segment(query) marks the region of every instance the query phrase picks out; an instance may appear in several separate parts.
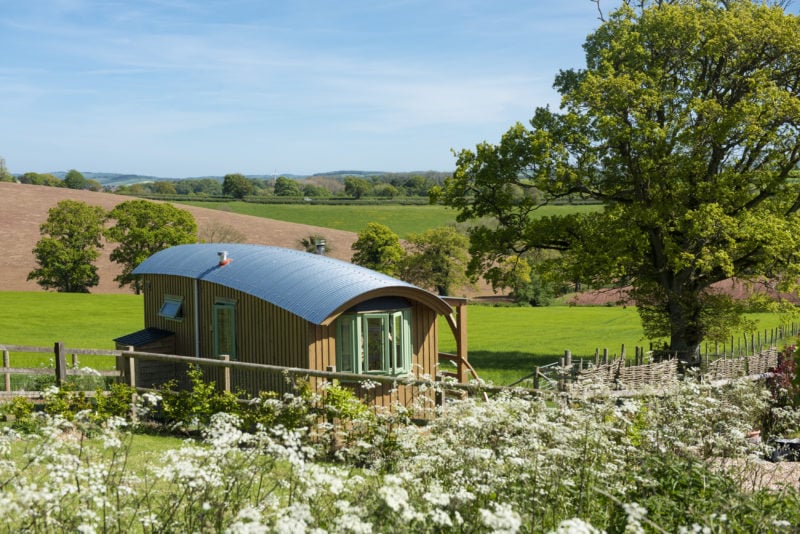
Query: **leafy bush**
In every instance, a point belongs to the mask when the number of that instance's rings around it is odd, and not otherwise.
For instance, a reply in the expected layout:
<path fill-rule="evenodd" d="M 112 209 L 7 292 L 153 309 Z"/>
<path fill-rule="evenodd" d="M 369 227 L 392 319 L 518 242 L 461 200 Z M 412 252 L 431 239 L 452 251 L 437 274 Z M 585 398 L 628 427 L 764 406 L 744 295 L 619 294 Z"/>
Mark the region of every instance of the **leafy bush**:
<path fill-rule="evenodd" d="M 183 431 L 198 430 L 209 423 L 214 414 L 223 412 L 237 415 L 240 411 L 238 397 L 230 392 L 218 392 L 214 383 L 205 381 L 203 373 L 199 366 L 193 366 L 186 372 L 191 384 L 191 389 L 176 389 L 177 384 L 174 380 L 165 384 L 161 392 L 161 413 L 164 418 L 164 422 L 174 429 Z"/>
<path fill-rule="evenodd" d="M 44 390 L 44 410 L 48 415 L 55 416 L 59 416 L 69 421 L 73 420 L 78 413 L 83 411 L 92 409 L 91 404 L 83 390 L 77 391 L 73 382 L 68 382 L 59 387 L 53 386 Z"/>

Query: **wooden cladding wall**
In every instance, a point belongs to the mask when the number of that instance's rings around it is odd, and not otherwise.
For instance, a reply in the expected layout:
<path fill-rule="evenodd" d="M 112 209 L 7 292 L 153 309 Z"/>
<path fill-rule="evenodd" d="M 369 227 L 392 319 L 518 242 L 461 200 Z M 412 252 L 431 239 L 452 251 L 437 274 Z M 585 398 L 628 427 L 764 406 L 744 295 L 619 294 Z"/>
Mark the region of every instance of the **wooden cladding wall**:
<path fill-rule="evenodd" d="M 336 356 L 335 325 L 325 326 L 314 325 L 295 315 L 261 299 L 222 285 L 198 281 L 195 294 L 195 280 L 185 277 L 162 275 L 148 275 L 145 279 L 145 325 L 175 332 L 175 354 L 210 358 L 216 357 L 214 343 L 214 304 L 221 301 L 233 303 L 235 307 L 236 341 L 236 360 L 295 368 L 322 370 L 336 370 Z M 438 324 L 436 311 L 420 303 L 414 303 L 412 313 L 413 361 L 411 371 L 414 376 L 436 377 L 438 362 Z M 420 392 L 418 387 L 386 384 L 370 389 L 358 388 L 360 394 L 377 405 L 389 407 L 396 402 L 408 407 L 421 396 L 433 403 L 434 395 L 432 391 Z M 292 385 L 279 375 L 236 369 L 231 372 L 232 389 L 254 395 L 264 390 L 282 392 L 292 391 Z M 162 317 L 158 314 L 166 294 L 183 298 L 183 318 L 180 322 Z M 206 373 L 207 378 L 222 382 L 221 370 L 209 368 Z M 198 322 L 199 354 L 196 354 L 195 329 L 195 309 L 199 310 Z M 319 385 L 316 380 L 312 380 L 312 388 Z"/>
<path fill-rule="evenodd" d="M 144 281 L 144 290 L 145 326 L 157 328 L 175 333 L 175 355 L 194 355 L 195 348 L 194 343 L 195 336 L 193 319 L 195 311 L 193 280 L 185 277 L 160 275 L 146 275 Z M 183 318 L 179 320 L 168 319 L 159 315 L 165 295 L 183 297 Z"/>
<path fill-rule="evenodd" d="M 309 364 L 307 334 L 307 324 L 305 320 L 291 313 L 261 299 L 222 285 L 205 282 L 199 282 L 200 335 L 201 357 L 214 357 L 214 304 L 221 300 L 235 303 L 236 345 L 236 359 L 249 362 L 299 368 L 307 368 Z M 233 390 L 243 390 L 254 396 L 264 390 L 280 391 L 291 391 L 292 387 L 280 376 L 244 370 L 234 370 L 231 375 Z"/>

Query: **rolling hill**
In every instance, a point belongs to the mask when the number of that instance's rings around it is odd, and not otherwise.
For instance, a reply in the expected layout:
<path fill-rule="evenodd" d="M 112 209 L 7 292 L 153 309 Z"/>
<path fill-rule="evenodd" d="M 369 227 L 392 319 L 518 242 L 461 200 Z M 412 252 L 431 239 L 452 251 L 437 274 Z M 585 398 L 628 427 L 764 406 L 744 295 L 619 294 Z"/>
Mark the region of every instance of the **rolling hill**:
<path fill-rule="evenodd" d="M 0 186 L 0 291 L 38 291 L 42 288 L 33 281 L 27 281 L 27 274 L 37 266 L 32 251 L 40 237 L 39 226 L 46 221 L 49 209 L 55 206 L 59 201 L 67 199 L 77 200 L 102 207 L 107 210 L 132 198 L 113 194 L 2 182 Z M 194 214 L 201 236 L 215 229 L 231 228 L 246 236 L 246 242 L 292 248 L 298 248 L 298 240 L 314 234 L 323 235 L 334 250 L 329 255 L 347 261 L 351 258 L 351 246 L 357 237 L 355 233 L 238 214 L 198 207 L 177 206 Z M 129 288 L 120 288 L 113 279 L 120 271 L 118 265 L 110 261 L 109 256 L 115 245 L 107 243 L 98 262 L 100 284 L 91 291 L 98 293 L 129 293 Z"/>

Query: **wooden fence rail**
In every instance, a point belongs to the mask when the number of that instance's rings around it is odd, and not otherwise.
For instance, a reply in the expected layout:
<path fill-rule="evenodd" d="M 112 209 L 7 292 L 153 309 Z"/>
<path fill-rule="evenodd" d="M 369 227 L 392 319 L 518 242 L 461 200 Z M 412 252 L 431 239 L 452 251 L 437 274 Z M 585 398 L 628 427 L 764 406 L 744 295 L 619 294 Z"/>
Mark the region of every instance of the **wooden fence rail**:
<path fill-rule="evenodd" d="M 435 387 L 442 391 L 459 391 L 469 393 L 495 393 L 510 389 L 525 391 L 535 394 L 558 393 L 577 394 L 591 390 L 615 391 L 621 394 L 655 386 L 662 387 L 672 385 L 679 380 L 682 370 L 677 359 L 655 362 L 650 360 L 650 354 L 637 347 L 635 358 L 631 361 L 626 360 L 624 345 L 619 358 L 609 357 L 606 349 L 602 355 L 597 350 L 594 359 L 581 359 L 574 363 L 569 350 L 559 362 L 535 368 L 534 372 L 509 386 L 487 385 L 479 382 L 457 383 L 446 378 L 398 377 L 359 374 L 286 367 L 229 360 L 226 356 L 219 358 L 205 358 L 134 351 L 132 346 L 126 351 L 114 350 L 66 348 L 62 342 L 56 342 L 53 348 L 0 344 L 4 363 L 0 370 L 5 378 L 5 397 L 12 393 L 10 375 L 55 375 L 55 385 L 63 385 L 68 376 L 94 374 L 114 378 L 136 387 L 136 360 L 149 360 L 177 363 L 224 369 L 220 388 L 231 392 L 231 369 L 244 369 L 287 376 L 293 381 L 301 377 L 314 377 L 353 383 L 368 381 L 386 384 L 401 384 L 411 386 Z M 703 359 L 700 371 L 704 379 L 717 380 L 764 374 L 777 365 L 778 349 L 771 347 L 748 355 L 723 357 L 713 360 Z M 53 354 L 54 368 L 28 368 L 10 367 L 10 352 Z M 102 371 L 86 371 L 78 368 L 79 356 L 111 356 L 116 358 L 116 370 Z M 534 387 L 519 387 L 521 383 L 532 380 Z M 67 364 L 67 356 L 71 354 L 71 366 Z"/>
<path fill-rule="evenodd" d="M 53 348 L 0 344 L 0 349 L 3 353 L 4 363 L 0 371 L 6 378 L 6 392 L 11 393 L 10 374 L 31 375 L 55 375 L 57 385 L 63 384 L 67 376 L 91 374 L 77 368 L 77 355 L 112 356 L 116 358 L 116 370 L 98 372 L 103 376 L 115 377 L 128 384 L 135 387 L 136 381 L 136 360 L 146 360 L 188 364 L 204 367 L 223 368 L 222 390 L 231 391 L 230 373 L 232 369 L 247 369 L 260 372 L 285 375 L 291 379 L 303 377 L 315 377 L 346 382 L 361 382 L 368 381 L 386 384 L 397 384 L 432 387 L 450 391 L 462 391 L 470 393 L 496 393 L 509 387 L 488 385 L 479 383 L 458 383 L 448 380 L 439 380 L 416 377 L 398 377 L 375 375 L 363 375 L 350 373 L 294 368 L 229 360 L 227 356 L 216 358 L 206 358 L 134 351 L 132 347 L 125 351 L 115 350 L 65 348 L 63 343 L 57 342 Z M 10 366 L 10 352 L 39 353 L 54 354 L 54 368 L 23 368 Z M 72 367 L 67 366 L 67 357 L 72 354 Z"/>

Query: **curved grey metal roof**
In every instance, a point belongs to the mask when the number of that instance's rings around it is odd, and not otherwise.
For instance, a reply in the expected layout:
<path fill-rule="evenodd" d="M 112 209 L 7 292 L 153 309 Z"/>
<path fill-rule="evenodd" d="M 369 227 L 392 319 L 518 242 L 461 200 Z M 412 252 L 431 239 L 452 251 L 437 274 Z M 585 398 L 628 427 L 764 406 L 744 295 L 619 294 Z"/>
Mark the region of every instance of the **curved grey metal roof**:
<path fill-rule="evenodd" d="M 324 324 L 353 305 L 373 297 L 396 294 L 420 301 L 435 309 L 438 313 L 449 314 L 451 309 L 447 303 L 432 293 L 384 274 L 336 259 L 297 250 L 262 245 L 242 244 L 190 244 L 172 247 L 156 253 L 134 269 L 133 275 L 154 274 L 182 276 L 224 285 L 270 302 L 315 324 Z M 230 262 L 221 266 L 218 254 L 226 250 Z"/>

